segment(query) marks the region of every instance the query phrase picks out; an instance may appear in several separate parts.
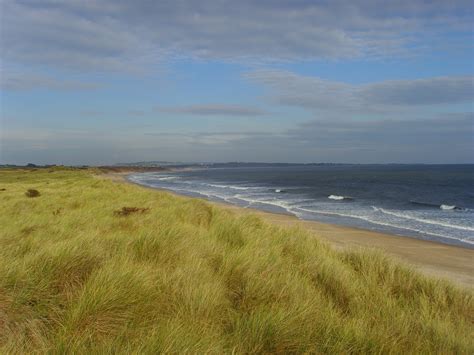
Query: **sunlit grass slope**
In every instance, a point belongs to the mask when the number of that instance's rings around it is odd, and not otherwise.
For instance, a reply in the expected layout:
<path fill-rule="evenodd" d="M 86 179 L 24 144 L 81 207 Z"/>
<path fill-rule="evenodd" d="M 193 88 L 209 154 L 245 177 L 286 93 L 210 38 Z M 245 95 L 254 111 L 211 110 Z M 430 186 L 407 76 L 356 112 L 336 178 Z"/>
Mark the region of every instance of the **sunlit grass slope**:
<path fill-rule="evenodd" d="M 221 353 L 320 352 L 383 353 L 473 353 L 473 297 L 471 291 L 459 289 L 446 282 L 426 278 L 375 253 L 336 251 L 302 230 L 277 228 L 249 215 L 239 217 L 204 202 L 98 178 L 93 171 L 47 169 L 34 171 L 0 170 L 0 208 L 0 353 L 64 352 L 89 353 L 151 353 L 164 352 Z M 24 193 L 29 189 L 39 190 L 39 197 L 27 197 Z M 123 212 L 122 207 L 138 207 L 137 211 Z"/>

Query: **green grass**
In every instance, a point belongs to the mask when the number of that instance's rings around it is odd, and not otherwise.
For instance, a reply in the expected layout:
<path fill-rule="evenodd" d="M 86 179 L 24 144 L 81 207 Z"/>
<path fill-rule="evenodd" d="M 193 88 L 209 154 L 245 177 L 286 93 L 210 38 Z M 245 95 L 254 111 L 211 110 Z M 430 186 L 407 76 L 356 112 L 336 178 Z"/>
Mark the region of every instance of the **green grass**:
<path fill-rule="evenodd" d="M 473 353 L 474 305 L 472 291 L 458 288 L 445 281 L 428 278 L 375 252 L 365 251 L 337 251 L 303 230 L 278 228 L 250 215 L 237 216 L 228 211 L 195 199 L 176 197 L 164 192 L 146 190 L 132 185 L 115 183 L 93 175 L 93 171 L 65 169 L 34 170 L 0 170 L 0 204 L 0 353 L 155 353 L 159 352 L 192 353 Z M 143 209 L 130 213 L 117 213 L 125 206 Z M 38 189 L 40 196 L 26 197 L 27 189 Z"/>

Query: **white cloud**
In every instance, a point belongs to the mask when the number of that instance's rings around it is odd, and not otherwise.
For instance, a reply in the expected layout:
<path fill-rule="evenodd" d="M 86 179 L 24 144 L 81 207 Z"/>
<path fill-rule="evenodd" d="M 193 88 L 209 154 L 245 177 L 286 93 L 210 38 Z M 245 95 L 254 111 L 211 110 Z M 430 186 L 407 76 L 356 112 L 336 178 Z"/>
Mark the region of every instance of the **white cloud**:
<path fill-rule="evenodd" d="M 160 112 L 166 113 L 187 114 L 191 115 L 208 116 L 258 116 L 267 114 L 262 110 L 257 108 L 244 106 L 240 105 L 218 104 L 207 104 L 203 105 L 192 105 L 188 106 L 166 107 L 157 107 L 156 110 Z"/>
<path fill-rule="evenodd" d="M 323 2 L 305 1 L 201 0 L 119 1 L 115 0 L 93 1 L 30 1 L 4 0 L 1 5 L 2 16 L 1 41 L 2 56 L 5 61 L 45 65 L 84 70 L 107 70 L 132 71 L 153 65 L 171 56 L 184 56 L 238 61 L 257 60 L 302 60 L 328 58 L 374 57 L 392 55 L 405 55 L 415 53 L 428 43 L 433 48 L 441 47 L 446 42 L 442 35 L 453 31 L 470 33 L 472 18 L 471 3 L 464 1 L 398 1 L 394 3 L 366 1 L 337 1 Z"/>
<path fill-rule="evenodd" d="M 305 76 L 286 71 L 276 70 L 261 70 L 245 74 L 246 78 L 263 85 L 268 88 L 274 101 L 284 105 L 297 106 L 314 110 L 324 110 L 334 112 L 346 111 L 367 113 L 388 111 L 395 112 L 401 108 L 428 105 L 453 104 L 474 101 L 474 76 L 440 77 L 423 79 L 405 80 L 394 80 L 358 85 L 321 79 L 316 77 Z"/>
<path fill-rule="evenodd" d="M 93 90 L 101 88 L 101 84 L 68 79 L 60 79 L 50 76 L 32 73 L 19 73 L 2 71 L 0 77 L 0 88 L 4 90 L 22 91 L 26 90 L 43 89 L 62 91 L 67 90 Z"/>

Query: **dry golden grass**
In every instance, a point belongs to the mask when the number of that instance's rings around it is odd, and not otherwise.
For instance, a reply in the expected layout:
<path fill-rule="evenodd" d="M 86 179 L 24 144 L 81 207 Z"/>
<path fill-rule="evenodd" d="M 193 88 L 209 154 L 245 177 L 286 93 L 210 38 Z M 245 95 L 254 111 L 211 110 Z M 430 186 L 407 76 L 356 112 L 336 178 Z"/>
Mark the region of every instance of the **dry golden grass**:
<path fill-rule="evenodd" d="M 365 251 L 336 251 L 302 230 L 276 228 L 251 215 L 239 217 L 199 200 L 175 196 L 96 178 L 93 171 L 66 169 L 39 169 L 35 171 L 5 170 L 0 172 L 0 231 L 0 353 L 219 353 L 473 353 L 474 305 L 472 291 L 460 289 L 445 281 L 427 278 L 376 253 Z M 24 196 L 27 189 L 36 189 L 42 193 L 34 199 Z M 134 212 L 117 215 L 114 211 L 121 211 L 128 206 L 140 209 Z"/>

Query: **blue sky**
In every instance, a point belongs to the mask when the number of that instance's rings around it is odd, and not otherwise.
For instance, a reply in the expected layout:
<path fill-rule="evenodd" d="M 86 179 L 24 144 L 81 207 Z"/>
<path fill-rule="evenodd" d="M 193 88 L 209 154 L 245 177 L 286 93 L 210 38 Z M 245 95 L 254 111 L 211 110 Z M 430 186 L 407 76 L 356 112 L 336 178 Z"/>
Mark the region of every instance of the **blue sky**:
<path fill-rule="evenodd" d="M 185 161 L 347 162 L 352 163 L 473 163 L 474 124 L 473 101 L 473 6 L 471 1 L 353 1 L 260 0 L 146 1 L 18 1 L 2 0 L 0 4 L 1 80 L 0 163 L 108 164 L 152 160 Z"/>

